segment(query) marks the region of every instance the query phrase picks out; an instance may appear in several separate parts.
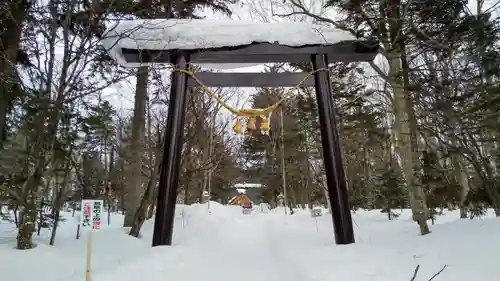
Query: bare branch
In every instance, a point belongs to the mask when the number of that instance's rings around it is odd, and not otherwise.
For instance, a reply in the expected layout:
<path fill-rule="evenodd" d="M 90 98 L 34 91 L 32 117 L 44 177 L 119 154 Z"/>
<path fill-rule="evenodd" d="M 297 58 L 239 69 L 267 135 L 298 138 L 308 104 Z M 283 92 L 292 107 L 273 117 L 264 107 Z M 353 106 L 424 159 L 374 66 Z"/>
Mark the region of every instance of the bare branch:
<path fill-rule="evenodd" d="M 414 268 L 414 272 L 412 278 L 411 277 L 410 281 L 415 281 L 416 277 L 417 277 L 419 269 L 420 269 L 420 265 L 417 265 L 415 269 Z"/>
<path fill-rule="evenodd" d="M 444 265 L 441 269 L 440 271 L 439 271 L 431 277 L 428 281 L 431 281 L 440 274 L 442 273 L 447 266 L 448 265 Z"/>

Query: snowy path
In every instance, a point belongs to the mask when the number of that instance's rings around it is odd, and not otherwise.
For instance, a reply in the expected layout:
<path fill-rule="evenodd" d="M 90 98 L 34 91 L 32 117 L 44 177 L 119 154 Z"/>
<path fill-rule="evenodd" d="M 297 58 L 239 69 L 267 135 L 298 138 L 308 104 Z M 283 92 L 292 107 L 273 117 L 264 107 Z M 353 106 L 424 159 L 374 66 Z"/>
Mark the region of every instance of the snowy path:
<path fill-rule="evenodd" d="M 185 231 L 180 230 L 178 236 L 174 238 L 174 246 L 166 248 L 154 248 L 145 262 L 128 264 L 113 268 L 96 276 L 93 281 L 119 280 L 124 281 L 135 281 L 139 280 L 156 281 L 172 280 L 193 281 L 203 280 L 232 281 L 250 281 L 261 280 L 284 281 L 307 281 L 296 265 L 289 264 L 282 251 L 281 245 L 276 239 L 280 239 L 272 229 L 273 220 L 263 214 L 256 213 L 249 215 L 234 214 L 230 217 L 220 218 L 216 216 L 205 218 L 205 223 L 188 220 Z M 127 271 L 120 268 L 126 267 Z M 123 276 L 120 272 L 126 272 Z"/>
<path fill-rule="evenodd" d="M 199 280 L 200 275 L 209 276 L 220 281 L 232 281 L 237 280 L 241 281 L 262 280 L 285 281 L 304 281 L 297 273 L 294 266 L 288 264 L 281 256 L 277 241 L 278 237 L 274 236 L 269 230 L 271 222 L 258 214 L 254 214 L 246 216 L 239 216 L 232 221 L 219 226 L 211 231 L 200 233 L 199 242 L 190 246 L 191 250 L 184 256 L 182 265 L 178 264 L 174 270 L 185 280 Z M 200 253 L 202 248 L 204 252 Z"/>
<path fill-rule="evenodd" d="M 268 218 L 267 220 L 263 220 L 266 222 L 265 231 L 266 241 L 268 248 L 271 252 L 273 259 L 275 265 L 281 273 L 284 281 L 286 280 L 293 281 L 306 281 L 310 280 L 310 279 L 303 267 L 304 265 L 299 264 L 295 262 L 290 257 L 286 250 L 289 246 L 289 240 L 287 244 L 285 239 L 284 232 L 278 231 L 276 220 L 272 220 Z"/>

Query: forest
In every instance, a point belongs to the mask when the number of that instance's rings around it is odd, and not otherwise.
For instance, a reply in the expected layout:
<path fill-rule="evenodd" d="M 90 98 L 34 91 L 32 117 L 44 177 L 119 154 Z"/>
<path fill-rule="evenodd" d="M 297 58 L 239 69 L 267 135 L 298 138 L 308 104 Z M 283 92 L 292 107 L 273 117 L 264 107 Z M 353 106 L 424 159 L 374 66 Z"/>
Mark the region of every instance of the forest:
<path fill-rule="evenodd" d="M 5 0 L 0 5 L 0 204 L 16 215 L 18 249 L 33 248 L 32 237 L 43 227 L 52 227 L 51 246 L 55 243 L 60 210 L 79 207 L 82 199 L 103 199 L 109 212 L 123 212 L 130 235 L 138 237 L 143 223 L 154 215 L 170 85 L 168 66 L 123 68 L 110 58 L 99 42 L 106 28 L 115 21 L 143 18 L 201 18 L 203 11 L 230 17 L 235 11 L 245 9 L 253 21 L 310 21 L 350 32 L 361 38 L 377 38 L 382 50 L 375 61 L 368 63 L 332 64 L 330 72 L 351 209 L 381 209 L 389 220 L 397 219 L 399 209 L 410 208 L 422 236 L 429 233 L 429 224 L 445 209 L 459 209 L 462 219 L 481 217 L 489 207 L 500 217 L 499 159 L 500 155 L 500 68 L 498 4 L 477 0 L 473 3 L 461 0 L 326 0 L 322 1 L 288 0 L 283 1 L 233 0 L 46 0 Z M 264 184 L 263 200 L 273 206 L 285 188 L 289 209 L 327 205 L 325 178 L 314 89 L 302 88 L 289 98 L 272 118 L 270 135 L 250 134 L 238 138 L 231 130 L 234 119 L 199 87 L 188 92 L 180 179 L 179 204 L 192 204 L 202 201 L 204 193 L 210 189 L 210 200 L 224 202 L 226 189 L 237 183 L 248 182 Z M 252 94 L 246 104 L 252 107 L 263 107 L 274 104 L 286 90 L 262 88 Z M 130 89 L 134 111 L 120 110 L 108 97 L 126 92 Z M 243 104 L 245 93 L 242 89 L 217 89 L 217 93 L 225 100 Z M 310 70 L 311 65 L 279 64 L 266 66 L 265 71 Z"/>

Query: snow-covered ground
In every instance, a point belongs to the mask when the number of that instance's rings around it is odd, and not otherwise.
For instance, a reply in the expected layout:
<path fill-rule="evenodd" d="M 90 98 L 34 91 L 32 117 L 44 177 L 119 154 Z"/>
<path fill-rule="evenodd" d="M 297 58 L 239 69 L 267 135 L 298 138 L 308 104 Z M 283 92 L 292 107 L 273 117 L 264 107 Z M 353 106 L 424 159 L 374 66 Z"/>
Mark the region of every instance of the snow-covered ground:
<path fill-rule="evenodd" d="M 178 206 L 174 238 L 174 246 L 151 248 L 152 222 L 145 223 L 142 239 L 136 239 L 127 235 L 121 227 L 123 216 L 113 215 L 109 227 L 104 216 L 104 225 L 93 237 L 93 258 L 92 281 L 265 281 L 411 281 L 415 267 L 420 264 L 420 269 L 414 281 L 426 281 L 445 266 L 445 270 L 432 280 L 446 281 L 498 280 L 500 273 L 498 258 L 500 251 L 500 220 L 490 216 L 484 219 L 460 220 L 457 212 L 446 212 L 444 216 L 438 217 L 430 235 L 419 237 L 417 226 L 411 221 L 409 211 L 404 211 L 398 220 L 390 221 L 378 211 L 359 211 L 354 216 L 357 244 L 338 247 L 334 244 L 331 217 L 327 214 L 314 220 L 306 209 L 291 216 L 285 216 L 282 209 L 272 210 L 266 213 L 256 210 L 251 215 L 243 215 L 240 208 L 224 206 L 211 202 L 211 211 L 207 212 L 207 205 Z M 85 232 L 79 240 L 75 239 L 77 221 L 68 213 L 63 213 L 67 220 L 59 227 L 55 247 L 47 246 L 49 231 L 35 238 L 38 247 L 32 250 L 20 251 L 13 249 L 16 231 L 12 224 L 0 221 L 0 279 L 8 281 L 81 281 L 85 280 L 86 238 Z"/>

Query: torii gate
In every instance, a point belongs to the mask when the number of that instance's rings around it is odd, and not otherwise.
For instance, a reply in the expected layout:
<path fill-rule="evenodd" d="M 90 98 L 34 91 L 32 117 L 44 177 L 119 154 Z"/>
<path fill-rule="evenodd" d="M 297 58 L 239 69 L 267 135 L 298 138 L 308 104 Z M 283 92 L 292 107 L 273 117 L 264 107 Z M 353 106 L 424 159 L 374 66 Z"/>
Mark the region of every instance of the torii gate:
<path fill-rule="evenodd" d="M 187 70 L 190 64 L 233 64 L 237 63 L 250 64 L 311 62 L 314 70 L 328 68 L 329 62 L 353 62 L 372 61 L 378 53 L 379 43 L 375 40 L 358 40 L 346 32 L 331 29 L 323 29 L 320 34 L 311 24 L 299 23 L 260 23 L 237 21 L 183 20 L 157 20 L 120 24 L 107 32 L 108 36 L 102 41 L 112 57 L 124 66 L 137 66 L 157 63 L 174 65 L 176 69 Z M 171 75 L 171 86 L 162 165 L 160 171 L 160 180 L 152 246 L 172 245 L 172 239 L 176 201 L 179 182 L 181 153 L 186 105 L 185 100 L 187 87 L 197 86 L 197 82 L 183 71 L 173 71 Z M 336 244 L 347 244 L 354 243 L 354 235 L 337 128 L 329 74 L 324 71 L 316 71 L 311 78 L 305 80 L 302 86 L 314 86 L 316 91 L 323 155 Z M 294 87 L 307 77 L 309 73 L 223 73 L 201 72 L 195 75 L 207 87 Z M 177 39 L 185 37 L 182 43 Z"/>

